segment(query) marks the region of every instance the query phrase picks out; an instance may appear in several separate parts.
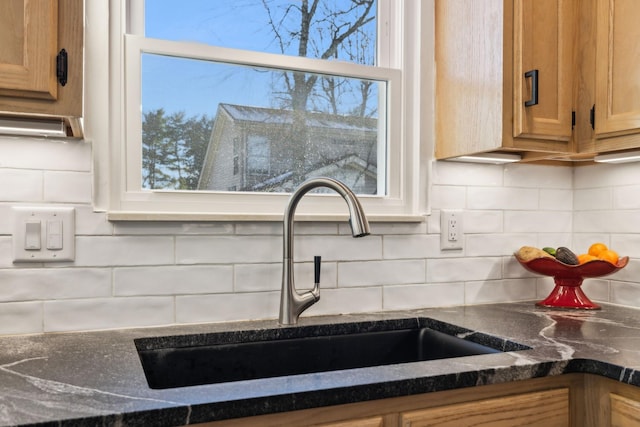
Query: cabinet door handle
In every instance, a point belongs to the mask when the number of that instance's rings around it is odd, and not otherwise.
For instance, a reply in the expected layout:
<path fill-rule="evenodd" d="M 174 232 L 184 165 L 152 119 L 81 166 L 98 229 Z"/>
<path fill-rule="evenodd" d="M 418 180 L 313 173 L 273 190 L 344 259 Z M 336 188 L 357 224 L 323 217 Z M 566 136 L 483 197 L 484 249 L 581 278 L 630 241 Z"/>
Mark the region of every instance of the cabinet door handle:
<path fill-rule="evenodd" d="M 533 106 L 538 104 L 538 71 L 539 70 L 536 69 L 525 72 L 524 77 L 527 78 L 531 78 L 531 98 L 524 102 L 525 107 Z"/>

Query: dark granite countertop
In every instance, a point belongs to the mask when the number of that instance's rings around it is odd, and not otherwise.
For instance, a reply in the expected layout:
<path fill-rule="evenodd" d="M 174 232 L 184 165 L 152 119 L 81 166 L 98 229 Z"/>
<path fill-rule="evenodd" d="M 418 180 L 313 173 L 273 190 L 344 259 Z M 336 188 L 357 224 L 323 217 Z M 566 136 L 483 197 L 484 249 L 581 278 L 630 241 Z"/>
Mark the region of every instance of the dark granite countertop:
<path fill-rule="evenodd" d="M 487 339 L 524 344 L 532 349 L 493 354 L 301 375 L 294 376 L 160 390 L 148 388 L 134 342 L 138 338 L 277 328 L 276 321 L 245 322 L 75 333 L 0 337 L 0 425 L 55 425 L 92 426 L 97 425 L 170 426 L 368 400 L 578 372 L 597 374 L 640 387 L 640 376 L 634 374 L 640 367 L 640 310 L 608 305 L 597 311 L 558 310 L 537 307 L 531 302 L 377 313 L 358 315 L 301 318 L 298 326 L 423 317 L 458 326 L 450 331 L 481 342 Z"/>

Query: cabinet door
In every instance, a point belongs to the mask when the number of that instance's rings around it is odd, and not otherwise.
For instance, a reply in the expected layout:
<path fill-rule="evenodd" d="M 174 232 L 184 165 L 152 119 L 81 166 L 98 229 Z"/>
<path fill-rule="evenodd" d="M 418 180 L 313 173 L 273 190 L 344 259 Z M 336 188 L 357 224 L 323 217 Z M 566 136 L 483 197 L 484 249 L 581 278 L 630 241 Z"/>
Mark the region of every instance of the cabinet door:
<path fill-rule="evenodd" d="M 558 389 L 522 394 L 443 406 L 408 412 L 401 414 L 401 427 L 455 427 L 466 425 L 493 427 L 524 425 L 531 427 L 569 427 L 569 389 Z"/>
<path fill-rule="evenodd" d="M 611 426 L 620 427 L 631 427 L 640 425 L 640 402 L 612 393 L 610 394 L 611 416 Z"/>
<path fill-rule="evenodd" d="M 1 0 L 0 5 L 0 71 L 0 95 L 30 98 L 51 99 L 56 99 L 57 95 L 56 64 L 56 56 L 58 52 L 58 7 L 57 0 Z"/>
<path fill-rule="evenodd" d="M 567 141 L 571 138 L 572 126 L 573 67 L 576 48 L 576 34 L 577 5 L 576 0 L 514 0 L 513 50 L 514 72 L 513 78 L 514 86 L 514 137 Z M 534 86 L 537 86 L 537 96 Z"/>
<path fill-rule="evenodd" d="M 595 132 L 597 136 L 615 133 L 634 133 L 640 131 L 640 42 L 640 2 L 636 0 L 597 0 L 596 41 L 596 78 L 595 107 Z"/>
<path fill-rule="evenodd" d="M 0 116 L 31 115 L 64 118 L 70 135 L 82 137 L 82 129 L 80 121 L 83 109 L 83 82 L 84 0 L 0 0 Z M 67 83 L 63 86 L 58 82 L 56 75 L 56 57 L 60 49 L 65 49 L 68 56 Z"/>
<path fill-rule="evenodd" d="M 382 416 L 363 419 L 358 419 L 342 421 L 326 423 L 318 424 L 314 424 L 313 427 L 384 427 L 384 420 Z"/>

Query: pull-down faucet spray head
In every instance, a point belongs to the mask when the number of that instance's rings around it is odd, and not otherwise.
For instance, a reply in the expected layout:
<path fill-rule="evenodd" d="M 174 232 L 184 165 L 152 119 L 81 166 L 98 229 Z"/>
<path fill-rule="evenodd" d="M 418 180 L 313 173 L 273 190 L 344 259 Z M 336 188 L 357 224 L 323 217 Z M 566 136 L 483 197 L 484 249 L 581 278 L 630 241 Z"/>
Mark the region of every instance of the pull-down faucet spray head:
<path fill-rule="evenodd" d="M 319 283 L 315 283 L 313 290 L 300 294 L 296 291 L 293 274 L 293 227 L 295 211 L 300 199 L 309 191 L 318 187 L 326 187 L 332 189 L 340 194 L 347 204 L 350 216 L 349 220 L 353 237 L 362 237 L 370 234 L 370 228 L 363 209 L 355 194 L 342 182 L 329 178 L 312 178 L 302 183 L 294 192 L 288 202 L 283 221 L 283 272 L 279 320 L 280 324 L 287 325 L 296 324 L 299 316 L 304 310 L 319 300 Z"/>

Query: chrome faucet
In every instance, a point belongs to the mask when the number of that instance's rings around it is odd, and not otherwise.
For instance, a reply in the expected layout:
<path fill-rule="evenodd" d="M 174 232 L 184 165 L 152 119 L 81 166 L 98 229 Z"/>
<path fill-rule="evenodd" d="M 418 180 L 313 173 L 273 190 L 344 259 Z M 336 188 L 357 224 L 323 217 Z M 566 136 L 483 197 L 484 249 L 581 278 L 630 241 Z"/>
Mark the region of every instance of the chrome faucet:
<path fill-rule="evenodd" d="M 320 296 L 319 287 L 319 275 L 320 261 L 319 257 L 315 257 L 315 283 L 313 289 L 302 294 L 298 293 L 295 288 L 293 269 L 293 235 L 294 216 L 296 208 L 302 197 L 309 191 L 318 187 L 326 187 L 332 189 L 340 194 L 346 202 L 348 207 L 350 216 L 349 220 L 353 237 L 362 237 L 370 234 L 369 225 L 362 207 L 355 194 L 343 183 L 334 179 L 321 177 L 307 180 L 298 187 L 290 197 L 283 219 L 283 268 L 279 323 L 283 325 L 293 325 L 297 323 L 299 315 L 305 310 L 319 300 Z"/>

